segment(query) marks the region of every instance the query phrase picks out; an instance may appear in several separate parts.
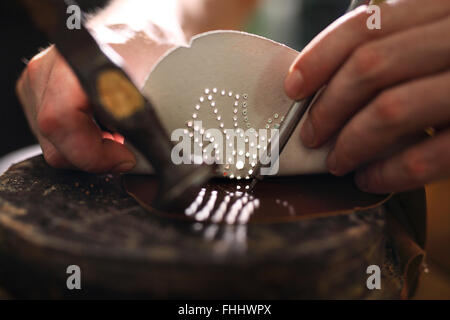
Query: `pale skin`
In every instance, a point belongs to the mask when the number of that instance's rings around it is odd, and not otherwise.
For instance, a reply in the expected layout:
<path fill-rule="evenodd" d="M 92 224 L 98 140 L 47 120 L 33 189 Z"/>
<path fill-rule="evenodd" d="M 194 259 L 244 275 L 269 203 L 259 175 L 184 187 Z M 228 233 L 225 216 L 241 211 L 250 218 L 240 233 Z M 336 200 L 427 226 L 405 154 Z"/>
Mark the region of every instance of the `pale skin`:
<path fill-rule="evenodd" d="M 433 0 L 424 4 L 423 0 L 397 0 L 381 5 L 382 19 L 382 30 L 367 30 L 366 25 L 367 14 L 362 7 L 338 20 L 321 33 L 304 49 L 291 67 L 285 82 L 286 94 L 295 99 L 305 98 L 327 83 L 326 88 L 308 115 L 309 120 L 302 129 L 301 139 L 306 146 L 316 148 L 335 136 L 337 143 L 328 157 L 328 167 L 331 173 L 341 175 L 357 170 L 356 181 L 361 189 L 370 192 L 389 192 L 406 190 L 450 176 L 450 51 L 450 0 Z M 135 156 L 123 145 L 121 136 L 102 132 L 92 120 L 91 110 L 86 97 L 70 69 L 52 46 L 51 47 L 31 60 L 17 84 L 17 91 L 32 129 L 41 144 L 45 158 L 50 165 L 60 168 L 75 168 L 91 172 L 126 172 L 135 166 Z M 152 27 L 134 31 L 126 41 L 109 41 L 127 63 L 126 69 L 139 86 L 157 58 L 174 45 L 178 45 L 194 34 L 212 29 L 238 29 L 258 1 L 226 1 L 235 10 L 229 10 L 213 5 L 213 0 L 180 1 L 175 12 L 159 12 L 171 16 L 178 26 L 171 28 L 167 26 L 149 23 Z M 383 158 L 378 158 L 399 139 L 407 135 L 420 132 L 430 125 L 438 129 L 436 135 Z M 113 25 L 122 31 L 126 21 L 109 21 L 107 25 Z M 149 60 L 147 52 L 156 52 Z M 134 50 L 126 50 L 127 46 L 135 46 Z M 154 9 L 158 10 L 157 0 Z"/>

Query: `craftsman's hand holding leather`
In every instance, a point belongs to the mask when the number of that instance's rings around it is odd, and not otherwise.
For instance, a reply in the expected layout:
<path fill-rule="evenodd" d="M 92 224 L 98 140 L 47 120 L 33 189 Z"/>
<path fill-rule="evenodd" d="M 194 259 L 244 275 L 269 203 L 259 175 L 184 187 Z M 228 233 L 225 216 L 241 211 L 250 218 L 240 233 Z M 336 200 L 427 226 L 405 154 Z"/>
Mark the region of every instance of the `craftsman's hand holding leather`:
<path fill-rule="evenodd" d="M 337 134 L 336 145 L 327 158 L 328 169 L 335 175 L 342 175 L 357 169 L 356 181 L 361 189 L 371 192 L 384 192 L 399 191 L 417 187 L 429 182 L 450 176 L 450 0 L 399 0 L 381 4 L 381 30 L 369 30 L 366 26 L 366 21 L 371 14 L 366 12 L 367 7 L 363 6 L 339 19 L 314 39 L 302 52 L 292 66 L 285 84 L 287 94 L 292 98 L 301 99 L 310 95 L 327 83 L 326 88 L 310 111 L 301 132 L 302 142 L 309 147 L 318 147 Z M 406 136 L 423 132 L 429 125 L 438 129 L 435 136 L 421 141 L 384 159 L 378 159 L 380 155 Z"/>
<path fill-rule="evenodd" d="M 77 168 L 81 170 L 92 172 L 120 172 L 127 171 L 133 168 L 135 164 L 135 156 L 123 144 L 123 140 L 120 136 L 102 132 L 92 119 L 92 112 L 88 100 L 77 79 L 70 68 L 54 47 L 50 47 L 31 60 L 27 66 L 17 84 L 17 93 L 25 111 L 28 121 L 42 148 L 45 159 L 50 165 L 60 168 Z"/>

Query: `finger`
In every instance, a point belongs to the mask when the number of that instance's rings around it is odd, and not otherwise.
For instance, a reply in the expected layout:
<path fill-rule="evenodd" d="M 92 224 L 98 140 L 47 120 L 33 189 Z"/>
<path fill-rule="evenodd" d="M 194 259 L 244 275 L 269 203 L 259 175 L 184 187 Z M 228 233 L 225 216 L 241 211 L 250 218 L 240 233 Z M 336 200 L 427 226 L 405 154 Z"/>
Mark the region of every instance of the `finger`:
<path fill-rule="evenodd" d="M 24 111 L 25 115 L 30 126 L 31 131 L 37 136 L 38 130 L 35 121 L 36 118 L 35 101 L 32 94 L 29 82 L 29 76 L 26 68 L 22 73 L 16 84 L 16 94 Z"/>
<path fill-rule="evenodd" d="M 382 37 L 407 28 L 414 27 L 446 17 L 450 12 L 450 4 L 447 0 L 433 1 L 432 5 L 424 4 L 423 0 L 399 0 L 380 4 L 381 16 L 381 29 L 371 30 L 367 28 L 367 20 L 371 14 L 366 12 L 368 6 L 362 6 L 338 19 L 323 31 L 303 49 L 291 67 L 285 82 L 285 90 L 288 96 L 294 99 L 302 99 L 317 91 L 336 71 L 340 67 L 356 48 L 367 41 Z"/>
<path fill-rule="evenodd" d="M 43 154 L 44 158 L 49 165 L 55 168 L 64 169 L 75 169 L 75 168 L 48 140 L 41 136 L 41 137 L 38 138 Z"/>
<path fill-rule="evenodd" d="M 367 106 L 358 113 L 351 119 L 338 136 L 335 146 L 328 158 L 328 167 L 333 174 L 342 175 L 373 159 L 410 134 L 423 132 L 424 128 L 431 126 L 440 126 L 450 123 L 450 70 L 443 73 L 409 82 L 390 89 L 382 93 Z"/>
<path fill-rule="evenodd" d="M 23 107 L 29 124 L 32 131 L 38 140 L 47 163 L 54 167 L 59 168 L 68 168 L 72 165 L 61 155 L 51 143 L 40 134 L 38 129 L 36 125 L 36 107 L 34 95 L 31 91 L 30 81 L 27 70 L 24 70 L 21 77 L 18 81 L 16 87 L 17 95 Z"/>
<path fill-rule="evenodd" d="M 92 119 L 87 98 L 83 92 L 78 81 L 68 66 L 61 61 L 57 61 L 50 76 L 49 82 L 38 117 L 39 128 L 45 138 L 49 140 L 67 161 L 79 169 L 90 172 L 127 171 L 135 166 L 135 156 L 124 145 L 108 139 L 103 139 L 101 131 Z"/>
<path fill-rule="evenodd" d="M 394 34 L 385 38 L 370 42 L 356 50 L 332 79 L 325 90 L 309 112 L 309 116 L 301 133 L 302 140 L 306 146 L 317 147 L 323 144 L 330 138 L 347 122 L 349 118 L 375 94 L 383 88 L 397 84 L 409 79 L 425 76 L 446 69 L 450 66 L 450 42 L 441 40 L 446 38 L 450 27 L 450 17 L 439 21 L 416 28 Z"/>
<path fill-rule="evenodd" d="M 398 192 L 407 190 L 422 186 L 427 183 L 438 180 L 444 179 L 450 176 L 450 130 L 447 130 L 391 158 L 380 161 L 357 173 L 356 178 L 356 182 L 360 189 L 367 192 L 376 193 Z"/>
<path fill-rule="evenodd" d="M 31 129 L 36 136 L 40 133 L 36 125 L 36 117 L 46 88 L 48 83 L 50 74 L 54 64 L 55 59 L 57 59 L 58 55 L 54 46 L 50 46 L 32 58 L 28 63 L 17 82 L 16 87 L 16 93 L 26 116 Z"/>
<path fill-rule="evenodd" d="M 33 106 L 39 107 L 48 84 L 50 75 L 53 68 L 56 60 L 62 59 L 54 46 L 50 46 L 33 57 L 29 62 L 24 72 L 27 78 L 27 84 L 29 89 L 32 94 L 33 102 Z"/>

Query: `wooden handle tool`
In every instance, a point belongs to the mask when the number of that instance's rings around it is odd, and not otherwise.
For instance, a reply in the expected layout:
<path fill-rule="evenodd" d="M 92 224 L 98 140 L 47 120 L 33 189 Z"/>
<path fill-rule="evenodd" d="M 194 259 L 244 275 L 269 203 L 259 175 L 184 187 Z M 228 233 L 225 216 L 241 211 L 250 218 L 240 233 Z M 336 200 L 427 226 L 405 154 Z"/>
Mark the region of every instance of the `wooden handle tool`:
<path fill-rule="evenodd" d="M 108 129 L 120 133 L 139 151 L 144 155 L 151 164 L 160 178 L 159 194 L 157 198 L 157 206 L 164 208 L 187 206 L 202 184 L 212 176 L 214 167 L 205 165 L 175 165 L 171 159 L 172 144 L 151 103 L 143 96 L 129 77 L 122 69 L 123 64 L 121 58 L 107 46 L 100 46 L 84 26 L 78 29 L 70 30 L 66 25 L 68 3 L 62 0 L 21 0 L 37 27 L 43 31 L 56 46 L 76 75 L 92 104 L 96 119 L 99 123 Z"/>

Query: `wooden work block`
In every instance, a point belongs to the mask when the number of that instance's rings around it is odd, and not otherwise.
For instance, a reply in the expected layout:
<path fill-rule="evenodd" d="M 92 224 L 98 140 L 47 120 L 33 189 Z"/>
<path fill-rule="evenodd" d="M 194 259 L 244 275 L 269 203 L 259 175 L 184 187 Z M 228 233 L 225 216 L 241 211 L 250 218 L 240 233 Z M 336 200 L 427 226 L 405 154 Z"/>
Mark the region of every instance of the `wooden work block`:
<path fill-rule="evenodd" d="M 39 156 L 14 165 L 0 179 L 0 283 L 16 297 L 49 298 L 103 298 L 107 297 L 146 298 L 399 298 L 405 286 L 404 266 L 395 237 L 389 231 L 388 222 L 390 198 L 365 208 L 354 208 L 340 213 L 299 218 L 286 221 L 232 225 L 203 223 L 181 220 L 153 214 L 145 210 L 123 190 L 121 176 L 87 174 L 53 169 Z M 369 290 L 366 285 L 368 275 L 366 271 L 369 265 L 378 265 L 381 269 L 381 290 Z M 66 272 L 69 265 L 79 266 L 81 271 L 81 290 L 69 290 L 65 284 L 69 276 Z M 284 197 L 283 180 L 276 180 L 278 184 L 262 202 Z M 331 196 L 316 194 L 316 203 L 333 200 L 332 190 L 326 190 Z M 297 177 L 298 189 L 308 178 Z M 342 185 L 353 182 L 348 178 Z M 295 207 L 302 203 L 290 203 Z M 291 181 L 290 188 L 296 187 Z"/>

